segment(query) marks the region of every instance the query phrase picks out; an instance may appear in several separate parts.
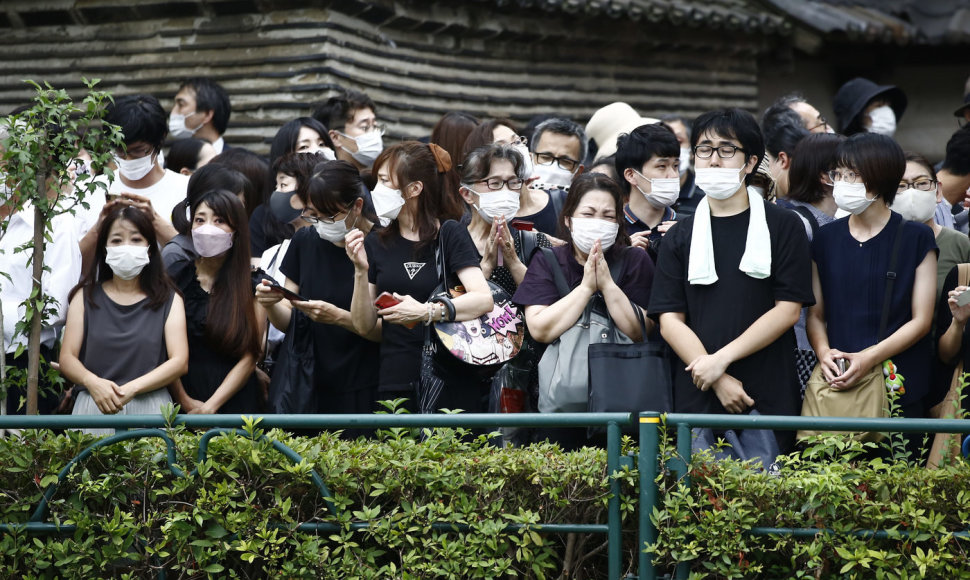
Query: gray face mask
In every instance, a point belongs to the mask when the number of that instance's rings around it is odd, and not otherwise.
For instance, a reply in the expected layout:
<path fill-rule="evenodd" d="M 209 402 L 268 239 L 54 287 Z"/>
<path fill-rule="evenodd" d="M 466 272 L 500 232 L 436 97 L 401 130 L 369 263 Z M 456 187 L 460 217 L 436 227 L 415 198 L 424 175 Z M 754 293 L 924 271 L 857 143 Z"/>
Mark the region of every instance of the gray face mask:
<path fill-rule="evenodd" d="M 291 200 L 296 196 L 296 192 L 288 192 L 274 191 L 271 196 L 270 203 L 270 209 L 273 216 L 282 223 L 289 223 L 300 217 L 302 210 L 295 208 L 291 205 Z"/>

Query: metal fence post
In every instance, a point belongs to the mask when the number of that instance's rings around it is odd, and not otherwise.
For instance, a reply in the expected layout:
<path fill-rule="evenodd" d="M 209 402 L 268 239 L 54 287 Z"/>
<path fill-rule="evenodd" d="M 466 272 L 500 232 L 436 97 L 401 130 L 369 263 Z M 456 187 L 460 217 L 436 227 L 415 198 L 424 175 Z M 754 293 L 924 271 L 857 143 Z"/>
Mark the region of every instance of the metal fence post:
<path fill-rule="evenodd" d="M 659 433 L 660 417 L 653 413 L 640 415 L 638 424 L 640 455 L 638 460 L 640 495 L 639 507 L 638 578 L 645 580 L 655 580 L 657 576 L 653 563 L 653 555 L 644 551 L 645 545 L 655 543 L 657 539 L 657 531 L 651 519 L 652 512 L 657 503 L 658 493 L 656 481 L 658 474 L 659 450 Z"/>
<path fill-rule="evenodd" d="M 619 459 L 621 432 L 620 427 L 616 421 L 610 421 L 607 426 L 607 469 L 610 479 L 610 486 L 611 496 L 608 503 L 608 570 L 610 580 L 619 580 L 622 562 L 622 518 L 620 502 L 620 498 L 622 491 L 620 482 L 616 477 L 616 473 L 619 469 Z"/>

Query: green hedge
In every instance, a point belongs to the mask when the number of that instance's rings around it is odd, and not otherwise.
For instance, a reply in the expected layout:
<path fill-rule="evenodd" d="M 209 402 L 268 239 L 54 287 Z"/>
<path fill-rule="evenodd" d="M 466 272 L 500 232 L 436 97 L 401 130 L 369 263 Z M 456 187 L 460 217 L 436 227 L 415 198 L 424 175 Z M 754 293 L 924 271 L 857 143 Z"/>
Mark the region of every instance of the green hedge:
<path fill-rule="evenodd" d="M 196 463 L 200 433 L 178 428 L 170 430 L 177 447 L 177 465 L 187 473 L 198 468 L 198 477 L 177 477 L 168 470 L 163 442 L 147 438 L 103 448 L 78 467 L 52 500 L 49 520 L 77 526 L 77 531 L 65 536 L 0 535 L 0 578 L 152 578 L 162 569 L 172 578 L 605 578 L 605 535 L 541 535 L 530 530 L 500 533 L 508 523 L 605 523 L 609 488 L 604 451 L 592 449 L 567 454 L 548 444 L 516 449 L 498 449 L 462 430 L 438 429 L 420 437 L 413 429 L 391 429 L 372 439 L 348 441 L 329 434 L 295 438 L 276 430 L 265 434 L 288 445 L 307 460 L 294 466 L 266 442 L 232 434 L 211 440 L 207 461 Z M 968 539 L 951 534 L 965 530 L 970 519 L 970 470 L 963 460 L 932 472 L 903 461 L 865 460 L 868 451 L 855 442 L 825 440 L 783 460 L 781 475 L 768 475 L 736 462 L 711 463 L 702 453 L 691 462 L 689 490 L 668 471 L 660 474 L 661 504 L 651 513 L 660 537 L 650 549 L 664 574 L 683 562 L 694 578 L 969 578 Z M 39 431 L 0 440 L 0 523 L 26 522 L 58 471 L 94 439 L 76 432 L 60 435 Z M 622 471 L 625 573 L 636 560 L 636 471 Z M 751 535 L 754 527 L 812 527 L 835 531 L 806 538 Z M 339 514 L 332 518 L 309 476 L 315 468 L 330 488 Z M 335 522 L 341 530 L 316 534 L 291 531 L 298 522 Z M 431 522 L 453 522 L 471 525 L 470 534 L 432 530 Z M 856 537 L 853 529 L 889 530 L 891 538 Z M 674 459 L 670 441 L 663 442 L 662 457 Z M 370 529 L 351 529 L 354 522 L 369 522 Z"/>
<path fill-rule="evenodd" d="M 669 573 L 678 563 L 688 567 L 693 578 L 970 578 L 970 539 L 953 534 L 966 531 L 970 520 L 970 469 L 965 461 L 957 458 L 941 469 L 929 470 L 907 459 L 899 441 L 877 445 L 836 438 L 819 438 L 800 454 L 782 457 L 779 475 L 771 475 L 734 461 L 712 462 L 707 452 L 694 457 L 689 471 L 693 486 L 688 489 L 667 475 L 662 477 L 661 504 L 652 516 L 659 529 L 658 542 L 651 547 L 658 564 Z M 800 538 L 787 535 L 756 536 L 750 533 L 751 528 L 817 528 L 831 531 Z M 887 531 L 888 539 L 858 534 L 862 529 Z"/>
<path fill-rule="evenodd" d="M 163 568 L 170 578 L 556 578 L 564 567 L 594 578 L 605 568 L 605 535 L 541 535 L 529 530 L 499 533 L 509 523 L 605 523 L 609 490 L 604 450 L 589 449 L 567 455 L 548 444 L 521 449 L 498 449 L 462 430 L 438 429 L 421 441 L 412 430 L 391 429 L 376 439 L 347 441 L 327 433 L 314 437 L 292 437 L 274 429 L 266 437 L 283 441 L 306 460 L 294 466 L 266 442 L 232 434 L 211 439 L 207 461 L 196 464 L 200 434 L 178 428 L 171 431 L 178 449 L 177 464 L 186 473 L 198 467 L 198 477 L 180 478 L 168 471 L 162 439 L 143 439 L 106 446 L 73 470 L 69 481 L 53 498 L 49 520 L 78 526 L 69 536 L 0 535 L 0 577 L 37 578 L 153 577 Z M 94 439 L 76 432 L 56 436 L 39 430 L 0 442 L 0 523 L 26 523 L 46 487 L 56 481 L 58 471 Z M 339 515 L 332 518 L 309 476 L 314 467 L 330 488 Z M 316 534 L 290 531 L 299 522 L 337 522 L 342 531 Z M 470 524 L 472 533 L 431 530 L 432 521 Z M 373 523 L 370 529 L 351 530 L 352 521 Z M 631 498 L 635 473 L 624 475 Z M 633 536 L 625 558 L 633 561 Z M 623 506 L 629 517 L 632 499 Z"/>

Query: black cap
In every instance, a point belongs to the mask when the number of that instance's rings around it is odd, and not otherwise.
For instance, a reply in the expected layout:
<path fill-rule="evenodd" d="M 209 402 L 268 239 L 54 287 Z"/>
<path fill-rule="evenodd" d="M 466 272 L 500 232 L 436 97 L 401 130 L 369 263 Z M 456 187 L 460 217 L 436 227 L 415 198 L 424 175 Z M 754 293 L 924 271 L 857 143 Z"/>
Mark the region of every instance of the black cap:
<path fill-rule="evenodd" d="M 907 108 L 907 98 L 901 89 L 892 85 L 882 86 L 862 77 L 858 77 L 845 83 L 838 91 L 833 100 L 833 107 L 838 125 L 837 129 L 841 134 L 856 124 L 855 122 L 869 102 L 878 97 L 887 98 L 898 122 Z"/>

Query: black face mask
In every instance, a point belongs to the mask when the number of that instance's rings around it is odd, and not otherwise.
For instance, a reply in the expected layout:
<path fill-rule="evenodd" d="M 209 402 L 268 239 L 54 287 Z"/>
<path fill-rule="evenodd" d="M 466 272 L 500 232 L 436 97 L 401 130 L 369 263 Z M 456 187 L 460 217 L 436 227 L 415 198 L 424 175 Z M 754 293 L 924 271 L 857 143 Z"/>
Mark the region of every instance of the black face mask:
<path fill-rule="evenodd" d="M 289 223 L 300 217 L 302 211 L 293 207 L 291 204 L 292 197 L 296 196 L 296 192 L 288 192 L 274 191 L 271 196 L 270 203 L 270 210 L 273 216 L 282 223 Z"/>

